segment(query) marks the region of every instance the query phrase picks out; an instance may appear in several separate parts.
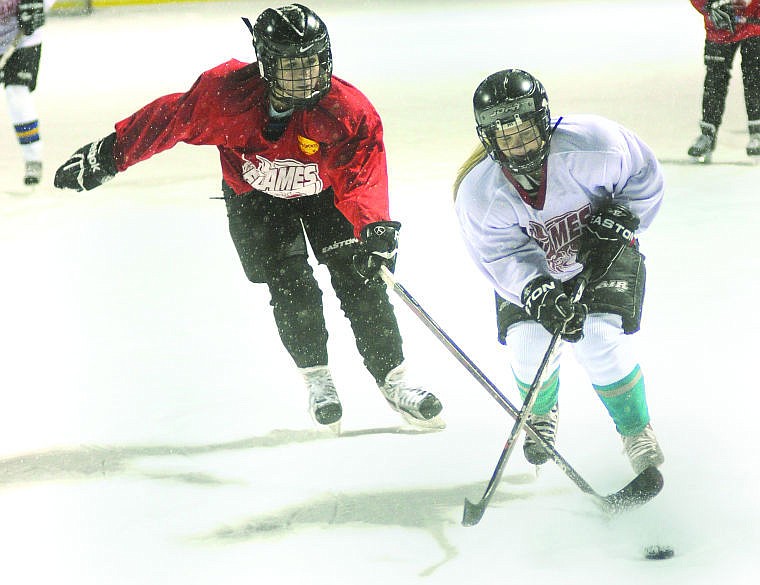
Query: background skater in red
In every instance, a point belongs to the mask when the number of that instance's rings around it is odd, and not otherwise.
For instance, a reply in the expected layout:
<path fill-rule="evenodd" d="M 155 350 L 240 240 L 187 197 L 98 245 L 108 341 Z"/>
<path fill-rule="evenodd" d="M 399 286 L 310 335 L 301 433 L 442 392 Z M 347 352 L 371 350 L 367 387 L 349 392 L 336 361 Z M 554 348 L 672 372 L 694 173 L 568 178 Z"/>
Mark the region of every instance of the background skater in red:
<path fill-rule="evenodd" d="M 748 125 L 749 140 L 746 147 L 746 154 L 755 162 L 760 161 L 760 0 L 691 0 L 692 5 L 703 15 L 706 34 L 704 48 L 704 63 L 706 68 L 702 100 L 702 119 L 700 123 L 701 133 L 688 151 L 688 155 L 699 162 L 709 162 L 716 145 L 717 133 L 723 119 L 733 62 L 738 51 L 741 55 L 741 68 Z"/>
<path fill-rule="evenodd" d="M 248 280 L 267 284 L 280 339 L 303 374 L 308 389 L 310 411 L 317 424 L 334 426 L 341 420 L 342 408 L 328 365 L 327 340 L 321 293 L 308 261 L 307 238 L 318 261 L 326 266 L 342 309 L 350 321 L 360 355 L 390 405 L 414 425 L 440 427 L 441 403 L 434 395 L 408 381 L 397 322 L 384 285 L 377 273 L 383 265 L 394 268 L 400 223 L 390 220 L 386 162 L 381 120 L 365 96 L 348 83 L 332 75 L 332 58 L 327 26 L 313 11 L 299 3 L 263 11 L 253 25 L 244 19 L 252 33 L 257 62 L 251 64 L 230 60 L 202 74 L 188 92 L 162 96 L 115 125 L 115 132 L 78 150 L 56 173 L 55 187 L 78 190 L 92 190 L 131 166 L 182 142 L 195 145 L 215 145 L 219 151 L 230 232 Z"/>

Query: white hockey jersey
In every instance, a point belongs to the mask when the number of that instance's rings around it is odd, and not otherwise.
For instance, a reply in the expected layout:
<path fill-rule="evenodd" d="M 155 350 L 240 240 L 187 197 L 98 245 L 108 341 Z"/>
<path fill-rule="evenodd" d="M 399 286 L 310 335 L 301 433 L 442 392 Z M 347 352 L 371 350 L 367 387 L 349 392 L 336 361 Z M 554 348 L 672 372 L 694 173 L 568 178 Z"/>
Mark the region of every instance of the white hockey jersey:
<path fill-rule="evenodd" d="M 593 115 L 574 115 L 561 118 L 552 135 L 541 187 L 534 197 L 530 196 L 489 157 L 472 168 L 462 180 L 458 188 L 455 208 L 467 250 L 474 261 L 496 291 L 508 301 L 521 306 L 520 294 L 527 282 L 544 274 L 565 282 L 583 269 L 576 257 L 583 227 L 602 202 L 611 198 L 627 205 L 640 219 L 639 235 L 649 227 L 662 202 L 664 186 L 662 170 L 651 149 L 631 131 L 612 121 Z"/>

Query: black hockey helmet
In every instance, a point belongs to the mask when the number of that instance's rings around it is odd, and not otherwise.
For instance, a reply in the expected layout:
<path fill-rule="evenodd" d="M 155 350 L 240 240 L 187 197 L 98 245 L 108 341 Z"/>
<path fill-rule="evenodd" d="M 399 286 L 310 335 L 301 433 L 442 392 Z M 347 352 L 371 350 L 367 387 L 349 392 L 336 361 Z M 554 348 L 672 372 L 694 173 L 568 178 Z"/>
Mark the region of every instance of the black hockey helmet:
<path fill-rule="evenodd" d="M 480 83 L 474 94 L 473 103 L 478 135 L 489 156 L 509 171 L 516 174 L 525 174 L 539 169 L 548 155 L 551 132 L 551 125 L 547 94 L 541 82 L 525 71 L 518 69 L 507 69 L 492 74 Z M 497 139 L 502 139 L 501 146 L 497 144 Z"/>
<path fill-rule="evenodd" d="M 253 26 L 245 19 L 253 35 L 253 44 L 262 77 L 267 81 L 271 90 L 278 99 L 296 108 L 305 108 L 313 106 L 331 89 L 332 59 L 329 35 L 324 23 L 314 11 L 300 4 L 291 4 L 278 8 L 270 8 L 261 13 Z M 309 81 L 308 87 L 289 87 L 288 82 L 295 78 Z"/>

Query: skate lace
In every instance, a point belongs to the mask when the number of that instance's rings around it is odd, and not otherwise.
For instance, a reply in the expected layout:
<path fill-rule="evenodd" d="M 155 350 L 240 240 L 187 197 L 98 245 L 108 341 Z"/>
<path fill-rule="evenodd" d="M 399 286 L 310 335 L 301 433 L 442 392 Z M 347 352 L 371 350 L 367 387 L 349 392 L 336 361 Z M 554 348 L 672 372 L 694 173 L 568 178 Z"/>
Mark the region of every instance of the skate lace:
<path fill-rule="evenodd" d="M 538 431 L 541 436 L 548 440 L 552 438 L 556 432 L 558 418 L 554 409 L 549 414 L 543 415 L 530 415 L 529 420 L 530 424 Z M 535 442 L 532 436 L 528 435 L 526 437 L 526 441 L 531 442 Z"/>
<path fill-rule="evenodd" d="M 399 386 L 393 391 L 394 400 L 399 407 L 406 410 L 420 410 L 418 409 L 429 393 L 421 388 L 414 388 Z"/>
<path fill-rule="evenodd" d="M 756 133 L 758 134 L 752 134 L 751 133 L 749 142 L 747 146 L 748 149 L 760 149 L 760 133 Z"/>
<path fill-rule="evenodd" d="M 327 402 L 332 402 L 337 400 L 337 392 L 329 370 L 318 370 L 308 374 L 308 382 L 311 400 L 315 404 L 321 404 Z"/>
<path fill-rule="evenodd" d="M 657 442 L 650 428 L 648 427 L 638 435 L 628 437 L 624 437 L 624 444 L 626 452 L 631 459 L 636 459 L 642 456 L 647 455 L 657 450 Z"/>

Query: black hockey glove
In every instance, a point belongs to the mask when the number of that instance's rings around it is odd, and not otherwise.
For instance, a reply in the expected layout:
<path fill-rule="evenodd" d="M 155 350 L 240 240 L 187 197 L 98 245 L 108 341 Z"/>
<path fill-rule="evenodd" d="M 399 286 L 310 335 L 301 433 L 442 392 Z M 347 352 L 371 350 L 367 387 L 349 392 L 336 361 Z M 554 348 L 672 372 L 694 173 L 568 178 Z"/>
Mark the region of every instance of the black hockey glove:
<path fill-rule="evenodd" d="M 108 136 L 84 146 L 75 152 L 56 172 L 54 180 L 54 186 L 63 189 L 71 189 L 78 191 L 94 189 L 114 177 L 117 173 L 113 152 L 116 134 L 112 133 Z"/>
<path fill-rule="evenodd" d="M 594 282 L 602 278 L 626 246 L 635 246 L 635 231 L 639 225 L 639 218 L 621 203 L 605 203 L 596 213 L 591 215 L 583 233 L 577 257 L 579 262 L 583 263 L 589 281 Z"/>
<path fill-rule="evenodd" d="M 526 312 L 552 334 L 559 331 L 562 339 L 571 342 L 576 342 L 583 338 L 583 325 L 588 312 L 587 306 L 579 302 L 573 302 L 564 291 L 562 282 L 546 276 L 540 276 L 529 282 L 522 291 L 521 298 Z"/>
<path fill-rule="evenodd" d="M 42 0 L 20 0 L 18 7 L 18 14 L 17 18 L 19 27 L 24 35 L 28 36 L 32 34 L 45 23 L 45 19 L 44 4 Z"/>
<path fill-rule="evenodd" d="M 392 273 L 395 267 L 398 245 L 398 233 L 401 227 L 401 223 L 394 221 L 379 221 L 366 225 L 361 232 L 361 239 L 358 250 L 353 257 L 354 267 L 361 276 L 365 278 L 365 283 L 372 279 L 377 277 L 380 270 L 384 264 Z"/>
<path fill-rule="evenodd" d="M 724 30 L 728 30 L 733 33 L 735 29 L 735 14 L 733 0 L 709 0 L 707 6 L 709 13 L 709 18 L 717 29 Z"/>

